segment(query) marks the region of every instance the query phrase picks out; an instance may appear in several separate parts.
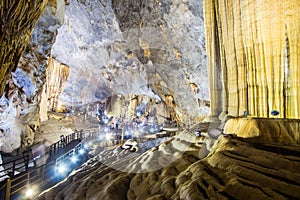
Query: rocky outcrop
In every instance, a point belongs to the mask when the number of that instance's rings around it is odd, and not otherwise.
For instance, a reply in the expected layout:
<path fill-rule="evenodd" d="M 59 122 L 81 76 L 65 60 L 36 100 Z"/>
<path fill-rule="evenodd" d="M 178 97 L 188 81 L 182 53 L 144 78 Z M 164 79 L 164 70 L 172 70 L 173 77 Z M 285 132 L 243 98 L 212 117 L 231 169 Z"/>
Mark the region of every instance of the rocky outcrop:
<path fill-rule="evenodd" d="M 201 115 L 206 115 L 202 100 L 209 99 L 209 93 L 207 89 L 207 78 L 206 61 L 204 27 L 202 13 L 202 5 L 201 1 L 170 1 L 166 0 L 162 1 L 146 1 L 142 0 L 136 1 L 123 0 L 119 1 L 113 1 L 112 5 L 118 20 L 122 33 L 130 48 L 145 66 L 147 70 L 148 79 L 147 84 L 163 101 L 168 102 L 167 97 L 171 98 L 174 105 L 169 105 L 176 120 L 187 124 L 189 118 L 194 120 Z"/>
<path fill-rule="evenodd" d="M 198 152 L 202 147 L 196 144 L 201 141 L 189 134 L 182 137 L 174 138 L 142 154 L 124 152 L 115 150 L 111 152 L 105 151 L 94 160 L 90 160 L 88 165 L 84 166 L 62 182 L 39 196 L 35 199 L 51 199 L 55 197 L 59 199 L 69 198 L 76 199 L 267 199 L 296 199 L 300 197 L 300 176 L 298 168 L 300 167 L 298 155 L 300 151 L 298 146 L 268 145 L 257 142 L 253 143 L 242 139 L 229 136 L 219 138 L 208 156 L 200 160 Z"/>
<path fill-rule="evenodd" d="M 300 130 L 299 132 L 300 124 L 300 120 L 294 119 L 295 120 L 287 119 L 269 119 L 259 118 L 261 119 L 253 118 L 235 118 L 227 121 L 224 127 L 224 132 L 227 134 L 234 134 L 240 137 L 246 138 L 250 138 L 254 137 L 262 142 L 271 143 L 275 143 L 288 144 L 293 145 L 300 144 Z"/>
<path fill-rule="evenodd" d="M 212 45 L 207 45 L 211 99 L 211 114 L 217 116 L 222 111 L 234 116 L 243 115 L 244 111 L 255 117 L 271 117 L 271 110 L 277 110 L 280 114 L 276 117 L 285 118 L 299 118 L 299 87 L 296 76 L 299 76 L 298 66 L 299 66 L 299 40 L 298 34 L 300 26 L 294 25 L 299 23 L 300 17 L 299 12 L 300 5 L 299 1 L 256 0 L 248 1 L 232 0 L 228 1 L 210 0 L 203 0 L 206 32 L 206 43 Z"/>
<path fill-rule="evenodd" d="M 69 67 L 56 61 L 55 59 L 51 58 L 48 61 L 48 65 L 46 79 L 46 86 L 45 84 L 46 90 L 45 88 L 47 95 L 47 103 L 48 107 L 47 110 L 50 111 L 62 111 L 65 109 L 59 105 L 58 101 L 64 87 L 64 85 L 67 81 L 69 76 L 69 71 L 70 71 Z"/>
<path fill-rule="evenodd" d="M 155 96 L 151 90 L 147 87 L 146 80 L 146 72 L 144 67 L 133 54 L 129 49 L 120 32 L 119 27 L 112 9 L 110 1 L 96 1 L 94 0 L 86 2 L 77 0 L 72 0 L 66 8 L 65 22 L 63 26 L 59 29 L 57 38 L 52 50 L 52 56 L 58 61 L 69 66 L 70 71 L 68 80 L 59 99 L 59 103 L 64 106 L 68 107 L 72 105 L 82 106 L 97 101 L 102 101 L 111 96 L 117 95 L 136 94 L 146 94 L 153 97 Z"/>
<path fill-rule="evenodd" d="M 134 94 L 132 95 L 144 94 L 166 102 L 166 97 L 170 97 L 174 100 L 172 105 L 168 105 L 176 120 L 187 124 L 188 116 L 196 120 L 202 115 L 207 115 L 208 110 L 203 100 L 209 100 L 209 93 L 206 86 L 207 78 L 204 36 L 201 2 L 192 0 L 183 3 L 179 1 L 174 2 L 166 1 L 94 1 L 85 2 L 74 0 L 66 7 L 66 23 L 59 29 L 59 33 L 52 51 L 53 57 L 60 62 L 70 66 L 70 75 L 60 99 L 62 105 L 76 104 L 81 105 L 95 101 L 103 100 L 109 96 Z"/>
<path fill-rule="evenodd" d="M 0 64 L 1 68 L 0 73 L 0 96 L 2 96 L 4 92 L 6 85 L 6 81 L 8 80 L 10 73 L 16 69 L 20 58 L 22 54 L 30 40 L 31 34 L 36 23 L 42 13 L 45 6 L 47 2 L 46 0 L 38 0 L 33 2 L 29 2 L 25 0 L 13 1 L 6 0 L 1 2 L 0 11 L 1 20 L 0 39 L 0 45 L 1 50 L 0 57 Z"/>
<path fill-rule="evenodd" d="M 12 145 L 11 151 L 19 147 L 21 143 L 20 140 L 22 136 L 22 142 L 23 146 L 31 145 L 34 141 L 34 133 L 39 126 L 39 109 L 40 95 L 42 87 L 45 82 L 45 73 L 47 66 L 47 61 L 50 54 L 51 48 L 56 36 L 57 29 L 63 22 L 63 17 L 65 2 L 64 0 L 50 0 L 46 6 L 46 1 L 39 1 L 29 2 L 21 1 L 15 2 L 3 1 L 1 6 L 4 10 L 1 14 L 4 18 L 3 26 L 1 34 L 0 44 L 2 49 L 1 54 L 5 59 L 0 60 L 2 64 L 1 69 L 7 73 L 5 78 L 1 76 L 1 80 L 9 80 L 1 83 L 6 84 L 6 90 L 2 98 L 4 102 L 8 103 L 7 109 L 0 113 L 1 118 L 13 119 L 15 120 L 4 120 L 0 125 L 2 131 L 1 136 L 9 137 L 13 136 L 18 145 Z M 5 53 L 9 54 L 5 58 Z M 11 109 L 16 110 L 11 113 Z M 7 43 L 12 41 L 12 44 Z"/>

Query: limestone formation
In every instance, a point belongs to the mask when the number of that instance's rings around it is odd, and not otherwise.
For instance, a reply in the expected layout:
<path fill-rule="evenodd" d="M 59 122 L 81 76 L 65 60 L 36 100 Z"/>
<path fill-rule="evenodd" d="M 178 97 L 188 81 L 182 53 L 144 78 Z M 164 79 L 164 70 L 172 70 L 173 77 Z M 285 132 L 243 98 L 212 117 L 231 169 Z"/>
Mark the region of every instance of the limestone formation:
<path fill-rule="evenodd" d="M 261 119 L 253 118 L 237 118 L 227 121 L 224 128 L 224 132 L 227 134 L 234 134 L 238 136 L 238 137 L 249 138 L 255 137 L 256 139 L 266 143 L 273 143 L 288 144 L 293 145 L 300 144 L 300 133 L 299 129 L 300 121 L 297 119 L 269 119 L 259 118 Z"/>
<path fill-rule="evenodd" d="M 197 154 L 200 148 L 194 142 L 198 142 L 193 137 L 186 135 L 180 139 L 178 138 L 167 142 L 140 155 L 138 154 L 119 151 L 111 152 L 102 152 L 97 159 L 101 161 L 89 160 L 90 164 L 82 167 L 80 171 L 76 172 L 56 186 L 40 195 L 35 199 L 51 199 L 55 198 L 62 199 L 67 198 L 78 199 L 297 199 L 300 195 L 299 152 L 299 147 L 291 147 L 282 145 L 278 147 L 231 137 L 220 137 L 209 155 L 204 159 L 200 159 Z M 139 169 L 138 173 L 127 173 L 126 168 L 130 170 Z M 173 151 L 178 154 L 170 155 Z M 182 145 L 177 147 L 176 143 Z"/>
<path fill-rule="evenodd" d="M 65 4 L 64 0 L 50 0 L 46 6 L 46 1 L 1 1 L 1 5 L 2 27 L 0 34 L 0 43 L 1 47 L 0 64 L 1 69 L 5 74 L 0 75 L 1 86 L 6 87 L 5 93 L 3 94 L 2 99 L 6 99 L 9 104 L 8 108 L 13 108 L 15 112 L 8 110 L 0 113 L 1 118 L 15 119 L 2 121 L 0 127 L 3 131 L 0 136 L 4 135 L 17 137 L 16 142 L 22 137 L 24 146 L 31 145 L 34 141 L 34 133 L 39 126 L 39 111 L 40 93 L 45 82 L 46 75 L 47 61 L 57 30 L 63 21 L 64 8 Z M 20 146 L 20 141 L 18 145 L 10 145 L 10 151 L 12 151 Z M 10 133 L 13 129 L 14 133 Z M 2 94 L 3 90 L 0 93 Z"/>
<path fill-rule="evenodd" d="M 224 111 L 233 116 L 241 116 L 246 110 L 249 115 L 256 117 L 271 117 L 270 112 L 273 110 L 278 110 L 280 114 L 276 117 L 283 118 L 299 118 L 299 86 L 298 82 L 299 72 L 298 68 L 299 64 L 299 26 L 295 25 L 300 21 L 300 1 L 278 0 L 253 0 L 249 1 L 233 0 L 228 1 L 212 0 L 203 0 L 206 31 L 206 38 L 209 68 L 211 99 L 211 115 L 217 115 Z"/>
<path fill-rule="evenodd" d="M 42 13 L 45 6 L 48 0 L 38 0 L 29 2 L 25 0 L 16 1 L 4 0 L 0 2 L 0 15 L 1 19 L 0 40 L 0 45 L 1 50 L 0 57 L 0 96 L 3 95 L 10 72 L 14 71 L 17 67 L 20 58 L 22 54 L 30 40 L 31 34 L 36 23 Z"/>

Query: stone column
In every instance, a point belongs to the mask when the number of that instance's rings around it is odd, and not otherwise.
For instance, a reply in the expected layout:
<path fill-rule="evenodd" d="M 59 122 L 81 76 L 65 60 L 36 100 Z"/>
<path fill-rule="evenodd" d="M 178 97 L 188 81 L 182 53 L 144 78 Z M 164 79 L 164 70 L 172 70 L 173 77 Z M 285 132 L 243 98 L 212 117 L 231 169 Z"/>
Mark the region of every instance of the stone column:
<path fill-rule="evenodd" d="M 209 0 L 204 0 L 203 3 L 204 13 L 204 17 L 206 32 L 206 44 L 208 60 L 208 66 L 210 93 L 210 101 L 211 111 L 210 115 L 206 120 L 213 121 L 218 120 L 218 116 L 222 111 L 222 71 L 220 55 L 219 37 L 217 25 L 216 12 L 215 1 Z"/>

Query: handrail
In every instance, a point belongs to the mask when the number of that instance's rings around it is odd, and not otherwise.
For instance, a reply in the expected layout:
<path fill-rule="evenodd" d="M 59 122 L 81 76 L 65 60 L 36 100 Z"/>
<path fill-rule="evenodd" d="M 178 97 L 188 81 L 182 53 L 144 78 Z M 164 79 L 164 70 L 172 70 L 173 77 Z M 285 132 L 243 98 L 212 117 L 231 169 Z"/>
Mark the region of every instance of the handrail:
<path fill-rule="evenodd" d="M 83 149 L 84 147 L 83 142 L 82 142 L 78 144 L 74 147 L 74 148 L 70 150 L 56 159 L 55 164 L 55 170 L 57 170 L 57 167 L 62 163 L 68 159 L 69 159 L 73 156 L 77 154 L 75 153 L 79 153 L 80 149 Z"/>
<path fill-rule="evenodd" d="M 77 131 L 70 134 L 64 137 L 59 141 L 49 146 L 45 154 L 49 154 L 49 160 L 46 164 L 39 167 L 32 168 L 28 171 L 29 167 L 29 163 L 32 158 L 29 154 L 24 155 L 20 158 L 1 164 L 4 169 L 0 171 L 4 173 L 0 177 L 1 178 L 8 176 L 10 177 L 6 179 L 6 183 L 1 186 L 0 191 L 3 191 L 5 188 L 5 199 L 9 199 L 12 195 L 16 194 L 27 187 L 30 184 L 34 182 L 39 182 L 43 181 L 47 182 L 54 178 L 52 176 L 47 178 L 45 173 L 38 174 L 38 170 L 44 169 L 56 163 L 50 160 L 57 155 L 57 154 L 61 152 L 63 148 L 73 141 L 84 138 L 84 133 L 81 129 L 81 131 Z M 69 153 L 74 149 L 78 150 L 78 148 L 82 148 L 83 144 L 80 143 L 74 147 Z M 19 172 L 22 173 L 15 178 L 15 171 L 21 169 L 24 168 L 24 170 Z M 8 171 L 12 173 L 13 174 L 7 174 Z"/>
<path fill-rule="evenodd" d="M 49 146 L 47 152 L 49 155 L 49 159 L 53 159 L 53 157 L 61 151 L 61 149 L 71 142 L 78 139 L 82 139 L 84 138 L 84 134 L 82 130 L 81 131 L 72 133 L 66 136 L 57 142 Z"/>
<path fill-rule="evenodd" d="M 55 167 L 55 171 L 57 166 L 62 162 L 69 158 L 85 146 L 82 144 L 87 140 L 94 138 L 94 139 L 99 136 L 99 132 L 91 132 L 84 134 L 82 130 L 79 132 L 75 132 L 65 137 L 65 141 L 59 141 L 50 146 L 47 152 L 50 156 L 51 152 L 53 156 L 62 150 L 66 145 L 75 140 L 85 138 L 82 141 L 70 150 L 65 153 L 54 160 L 53 158 L 48 160 L 46 164 L 39 167 L 31 168 L 28 171 L 29 156 L 27 162 L 26 160 L 27 166 L 27 171 L 17 177 L 13 178 L 12 179 L 8 178 L 6 183 L 0 188 L 0 194 L 5 188 L 5 199 L 8 200 L 13 196 L 11 195 L 19 194 L 19 192 L 29 186 L 29 184 L 36 183 L 40 183 L 41 188 L 46 187 L 50 184 L 54 184 L 56 180 L 54 175 L 50 176 L 44 172 L 52 171 L 46 167 Z M 111 143 L 113 145 L 118 144 L 122 144 L 124 141 L 118 139 Z M 20 160 L 26 156 L 23 157 L 16 160 Z M 64 146 L 61 144 L 65 142 Z M 111 145 L 106 145 L 109 146 Z M 28 156 L 30 155 L 25 155 Z"/>
<path fill-rule="evenodd" d="M 3 168 L 3 170 L 0 170 L 0 174 L 3 173 L 3 175 L 0 175 L 0 178 L 2 178 L 6 176 L 15 176 L 15 172 L 20 169 L 24 168 L 24 170 L 18 172 L 22 172 L 27 170 L 28 168 L 30 157 L 29 155 L 24 155 L 24 156 L 8 162 L 4 163 L 3 162 L 0 166 L 4 167 Z M 10 173 L 12 174 L 9 174 Z"/>
<path fill-rule="evenodd" d="M 3 170 L 0 170 L 0 179 L 7 176 L 12 177 L 13 177 L 17 174 L 14 173 L 18 170 L 20 170 L 21 171 L 17 171 L 21 173 L 28 170 L 29 166 L 29 162 L 31 161 L 32 157 L 31 155 L 27 154 L 28 155 L 23 155 L 23 156 L 14 160 L 4 163 L 0 164 L 3 168 Z M 77 131 L 70 134 L 64 137 L 65 141 L 60 140 L 57 142 L 51 145 L 50 146 L 46 152 L 46 154 L 49 154 L 49 159 L 51 160 L 57 154 L 68 144 L 73 141 L 78 139 L 82 139 L 84 136 L 84 134 L 82 130 L 81 131 Z M 25 170 L 21 170 L 19 169 L 24 169 Z"/>

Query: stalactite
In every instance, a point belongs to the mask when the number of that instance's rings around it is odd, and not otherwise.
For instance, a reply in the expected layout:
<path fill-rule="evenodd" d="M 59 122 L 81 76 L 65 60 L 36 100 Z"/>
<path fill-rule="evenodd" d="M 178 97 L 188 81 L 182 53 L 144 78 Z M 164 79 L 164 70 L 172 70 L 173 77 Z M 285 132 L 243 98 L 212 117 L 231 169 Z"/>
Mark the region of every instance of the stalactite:
<path fill-rule="evenodd" d="M 59 97 L 63 91 L 64 85 L 68 79 L 69 75 L 69 67 L 60 63 L 51 57 L 48 62 L 47 74 L 46 79 L 46 89 L 48 109 L 50 111 L 62 111 L 62 110 L 59 105 Z"/>

